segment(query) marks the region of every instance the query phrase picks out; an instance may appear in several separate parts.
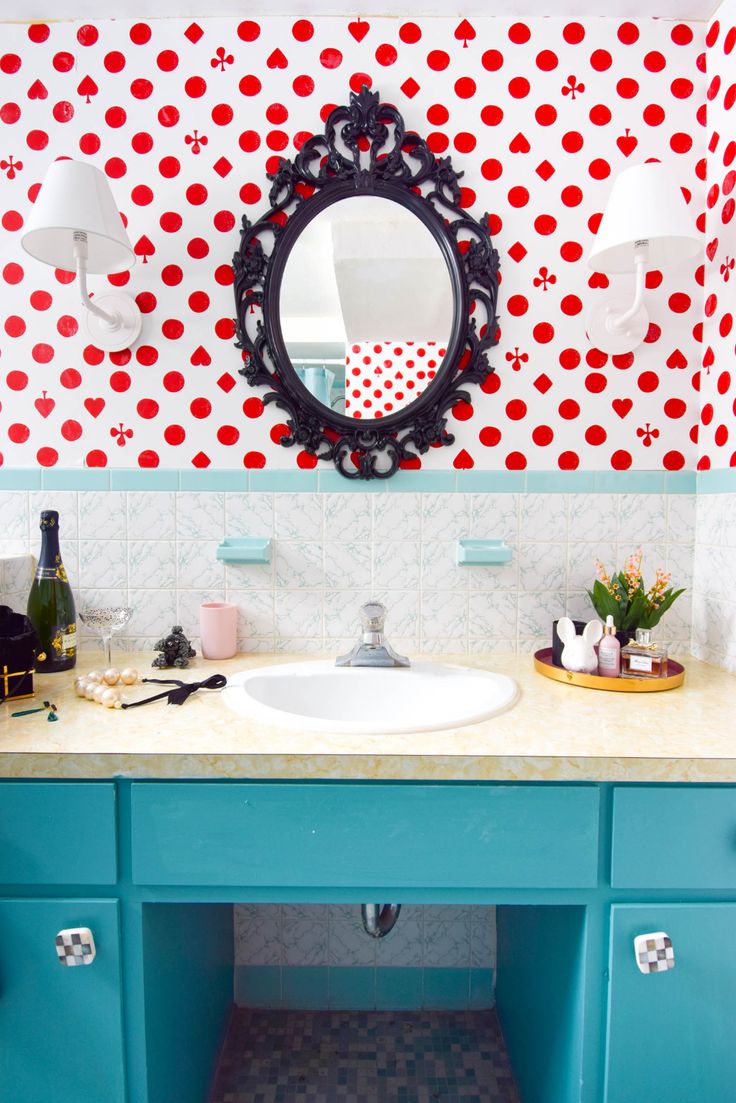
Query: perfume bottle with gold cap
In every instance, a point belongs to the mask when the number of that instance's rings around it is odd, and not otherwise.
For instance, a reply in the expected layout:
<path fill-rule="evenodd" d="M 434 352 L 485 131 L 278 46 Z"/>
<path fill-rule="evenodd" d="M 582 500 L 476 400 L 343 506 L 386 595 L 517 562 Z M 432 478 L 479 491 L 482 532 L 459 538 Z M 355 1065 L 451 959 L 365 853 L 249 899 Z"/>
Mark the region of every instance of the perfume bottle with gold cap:
<path fill-rule="evenodd" d="M 652 642 L 652 629 L 636 628 L 636 641 L 631 641 L 621 649 L 621 677 L 626 678 L 653 678 L 666 677 L 668 672 L 668 653 L 666 647 L 660 644 Z"/>

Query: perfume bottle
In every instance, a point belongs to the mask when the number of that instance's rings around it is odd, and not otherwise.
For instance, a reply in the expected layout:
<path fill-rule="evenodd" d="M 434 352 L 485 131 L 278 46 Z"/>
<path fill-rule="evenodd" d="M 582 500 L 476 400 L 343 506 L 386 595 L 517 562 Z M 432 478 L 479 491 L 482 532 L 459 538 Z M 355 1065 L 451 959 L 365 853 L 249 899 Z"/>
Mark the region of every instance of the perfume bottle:
<path fill-rule="evenodd" d="M 621 677 L 626 678 L 653 678 L 666 677 L 668 672 L 667 649 L 660 644 L 653 643 L 651 639 L 651 629 L 637 628 L 635 642 L 631 641 L 621 649 Z"/>

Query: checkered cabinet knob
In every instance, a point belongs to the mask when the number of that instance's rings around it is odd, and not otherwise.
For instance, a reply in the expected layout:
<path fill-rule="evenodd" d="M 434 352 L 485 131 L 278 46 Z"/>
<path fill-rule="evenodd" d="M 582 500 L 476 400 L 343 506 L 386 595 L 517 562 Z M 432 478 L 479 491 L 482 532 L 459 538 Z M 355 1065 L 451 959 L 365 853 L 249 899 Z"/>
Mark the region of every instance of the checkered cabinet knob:
<path fill-rule="evenodd" d="M 61 930 L 56 936 L 55 941 L 56 952 L 61 965 L 71 967 L 85 965 L 91 965 L 96 955 L 96 948 L 93 934 L 89 928 L 73 928 Z"/>
<path fill-rule="evenodd" d="M 669 935 L 664 932 L 656 932 L 637 935 L 634 940 L 636 963 L 639 971 L 645 975 L 664 972 L 673 969 L 675 965 L 674 949 Z"/>

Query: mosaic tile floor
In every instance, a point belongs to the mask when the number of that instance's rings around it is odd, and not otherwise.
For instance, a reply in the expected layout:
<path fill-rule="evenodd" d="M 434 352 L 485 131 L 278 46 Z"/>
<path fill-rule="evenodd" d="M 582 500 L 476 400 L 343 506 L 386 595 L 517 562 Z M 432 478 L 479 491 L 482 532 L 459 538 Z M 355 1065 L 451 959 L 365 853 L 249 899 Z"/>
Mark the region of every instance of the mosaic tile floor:
<path fill-rule="evenodd" d="M 371 1012 L 357 1011 L 311 1012 L 234 1010 L 210 1103 L 334 1103 L 342 1100 L 365 1103 L 519 1103 L 495 1012 Z"/>

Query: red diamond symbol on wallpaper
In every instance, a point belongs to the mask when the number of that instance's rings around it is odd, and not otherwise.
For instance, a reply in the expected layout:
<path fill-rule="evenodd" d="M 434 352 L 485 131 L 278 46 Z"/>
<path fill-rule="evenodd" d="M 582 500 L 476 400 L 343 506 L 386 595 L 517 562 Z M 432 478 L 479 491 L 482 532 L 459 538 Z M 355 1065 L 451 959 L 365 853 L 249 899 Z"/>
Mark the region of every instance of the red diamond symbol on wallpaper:
<path fill-rule="evenodd" d="M 218 385 L 225 393 L 229 393 L 235 385 L 236 381 L 230 373 L 226 372 L 217 381 Z"/>
<path fill-rule="evenodd" d="M 508 253 L 511 258 L 518 263 L 527 255 L 527 249 L 518 241 L 508 249 Z"/>
<path fill-rule="evenodd" d="M 205 468 L 209 466 L 211 462 L 210 458 L 205 453 L 201 451 L 192 458 L 192 466 L 199 468 Z"/>
<path fill-rule="evenodd" d="M 544 372 L 534 380 L 534 386 L 540 393 L 544 394 L 553 386 L 552 382 L 546 374 Z"/>
<path fill-rule="evenodd" d="M 548 160 L 544 160 L 536 169 L 537 174 L 545 181 L 549 180 L 556 170 L 552 164 Z"/>
<path fill-rule="evenodd" d="M 229 174 L 232 169 L 232 165 L 228 159 L 223 156 L 216 161 L 213 167 L 215 171 L 220 177 L 224 178 Z"/>
<path fill-rule="evenodd" d="M 420 89 L 420 86 L 413 78 L 409 78 L 400 86 L 402 91 L 410 99 L 414 97 Z"/>
<path fill-rule="evenodd" d="M 193 44 L 196 44 L 203 36 L 204 32 L 200 26 L 195 22 L 194 22 L 188 26 L 184 33 L 185 37 Z"/>

